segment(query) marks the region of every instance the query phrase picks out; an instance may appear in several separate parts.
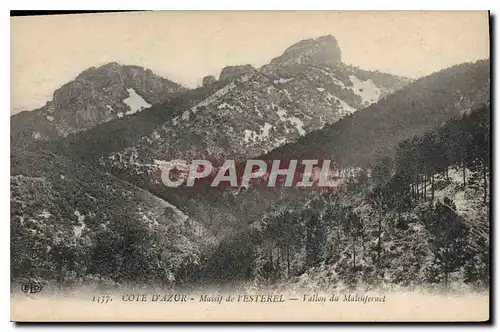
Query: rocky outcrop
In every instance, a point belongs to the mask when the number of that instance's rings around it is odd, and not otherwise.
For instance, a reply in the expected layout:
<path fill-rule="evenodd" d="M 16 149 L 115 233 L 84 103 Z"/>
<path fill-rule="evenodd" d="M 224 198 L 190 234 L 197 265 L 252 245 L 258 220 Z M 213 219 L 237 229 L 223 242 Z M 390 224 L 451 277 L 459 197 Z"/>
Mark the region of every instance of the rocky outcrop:
<path fill-rule="evenodd" d="M 246 73 L 249 73 L 255 71 L 254 67 L 248 64 L 247 65 L 229 66 L 226 67 L 222 69 L 219 79 L 219 81 L 224 81 L 236 78 L 241 76 Z"/>
<path fill-rule="evenodd" d="M 211 76 L 205 76 L 202 81 L 202 83 L 203 87 L 208 87 L 212 85 L 217 82 L 216 78 L 215 77 L 210 75 Z"/>
<path fill-rule="evenodd" d="M 123 65 L 113 62 L 97 68 L 93 67 L 88 69 L 83 72 L 73 81 L 67 84 L 54 93 L 54 100 L 58 100 L 62 91 L 69 85 L 70 86 L 79 83 L 87 84 L 91 85 L 93 89 L 88 89 L 84 92 L 90 92 L 100 94 L 105 93 L 112 98 L 118 98 L 129 96 L 125 93 L 126 88 L 132 88 L 148 102 L 154 104 L 163 101 L 171 94 L 185 90 L 185 88 L 180 85 L 153 73 L 150 69 L 146 69 L 139 66 Z"/>
<path fill-rule="evenodd" d="M 134 113 L 166 100 L 169 96 L 187 90 L 182 86 L 155 74 L 151 70 L 136 66 L 126 66 L 113 62 L 97 68 L 93 67 L 86 70 L 79 75 L 72 81 L 64 85 L 53 93 L 53 99 L 40 109 L 29 112 L 22 112 L 11 117 L 11 129 L 13 137 L 20 136 L 24 139 L 31 136 L 34 140 L 64 137 L 72 133 L 86 130 L 102 123 Z"/>
<path fill-rule="evenodd" d="M 334 67 L 341 63 L 341 50 L 335 37 L 328 35 L 313 39 L 306 39 L 300 41 L 286 49 L 282 55 L 272 60 L 269 65 L 263 67 L 263 72 L 271 72 L 277 69 L 289 69 L 290 67 L 301 66 L 308 66 L 312 65 Z"/>

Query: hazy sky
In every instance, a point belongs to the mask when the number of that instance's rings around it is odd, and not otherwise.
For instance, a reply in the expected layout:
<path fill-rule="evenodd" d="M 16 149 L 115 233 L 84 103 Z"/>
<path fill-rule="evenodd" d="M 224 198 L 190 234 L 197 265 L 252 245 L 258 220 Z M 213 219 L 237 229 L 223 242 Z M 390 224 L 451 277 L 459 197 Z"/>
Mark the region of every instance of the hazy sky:
<path fill-rule="evenodd" d="M 70 15 L 35 17 L 16 17 L 11 19 L 11 77 L 12 89 L 11 114 L 40 107 L 52 98 L 53 91 L 73 79 L 84 69 L 112 62 L 144 66 L 165 77 L 189 87 L 199 86 L 204 75 L 213 75 L 217 77 L 224 66 L 248 63 L 258 67 L 278 56 L 290 45 L 300 40 L 330 34 L 336 37 L 341 48 L 343 61 L 363 68 L 416 78 L 458 63 L 483 59 L 489 57 L 488 13 L 482 12 L 154 12 Z"/>

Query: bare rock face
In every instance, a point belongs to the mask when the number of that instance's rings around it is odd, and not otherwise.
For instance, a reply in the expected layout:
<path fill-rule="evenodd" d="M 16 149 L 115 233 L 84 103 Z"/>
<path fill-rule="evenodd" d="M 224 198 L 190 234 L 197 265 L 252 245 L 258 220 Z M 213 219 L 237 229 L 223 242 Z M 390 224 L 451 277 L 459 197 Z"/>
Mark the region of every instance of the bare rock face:
<path fill-rule="evenodd" d="M 318 66 L 337 67 L 341 62 L 341 50 L 335 37 L 330 35 L 326 35 L 315 39 L 306 39 L 300 41 L 286 49 L 282 55 L 272 60 L 269 65 L 263 67 L 263 72 L 269 72 L 276 69 L 283 68 L 281 69 L 297 66 L 309 66 L 313 65 Z"/>
<path fill-rule="evenodd" d="M 216 78 L 215 77 L 210 75 L 211 76 L 205 76 L 203 79 L 202 83 L 203 87 L 207 87 L 212 85 L 217 82 Z"/>
<path fill-rule="evenodd" d="M 219 79 L 219 81 L 223 81 L 233 79 L 241 76 L 244 74 L 249 73 L 255 71 L 254 67 L 248 64 L 247 65 L 229 66 L 226 67 L 222 69 Z"/>
<path fill-rule="evenodd" d="M 93 67 L 86 70 L 79 74 L 73 81 L 69 82 L 54 92 L 53 99 L 40 109 L 29 112 L 24 112 L 14 115 L 11 119 L 11 129 L 14 136 L 20 133 L 24 136 L 33 136 L 34 140 L 64 137 L 72 133 L 86 130 L 102 123 L 134 113 L 166 100 L 169 96 L 187 90 L 182 86 L 155 74 L 151 70 L 136 66 L 121 65 L 113 62 L 97 68 Z"/>

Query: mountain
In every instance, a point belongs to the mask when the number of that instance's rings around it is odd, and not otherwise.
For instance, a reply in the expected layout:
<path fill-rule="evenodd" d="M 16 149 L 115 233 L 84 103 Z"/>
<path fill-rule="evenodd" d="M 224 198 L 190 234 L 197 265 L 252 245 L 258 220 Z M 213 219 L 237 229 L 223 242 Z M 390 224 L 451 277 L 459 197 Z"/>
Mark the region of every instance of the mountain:
<path fill-rule="evenodd" d="M 142 279 L 165 285 L 180 281 L 186 270 L 198 264 L 201 251 L 210 244 L 212 237 L 203 225 L 191 218 L 169 203 L 125 181 L 118 179 L 104 171 L 43 149 L 34 152 L 30 151 L 15 154 L 11 160 L 11 254 L 12 267 L 11 276 L 15 281 L 29 277 L 41 280 L 56 280 L 59 288 L 68 283 L 85 283 L 97 281 L 113 284 L 117 282 L 133 282 Z"/>
<path fill-rule="evenodd" d="M 218 81 L 213 77 L 205 77 L 204 88 L 218 84 L 219 88 L 195 105 L 186 109 L 180 114 L 131 145 L 104 158 L 103 163 L 118 169 L 129 169 L 143 173 L 145 168 L 153 171 L 158 168 L 154 163 L 179 159 L 209 158 L 219 160 L 226 158 L 244 159 L 260 155 L 343 118 L 382 99 L 407 84 L 411 80 L 383 73 L 366 71 L 343 63 L 339 46 L 334 36 L 303 40 L 290 47 L 281 55 L 259 69 L 248 65 L 223 67 Z"/>
<path fill-rule="evenodd" d="M 371 173 L 362 171 L 346 180 L 334 191 L 310 191 L 291 198 L 264 197 L 260 199 L 274 202 L 248 228 L 231 237 L 226 238 L 215 248 L 205 253 L 204 263 L 193 277 L 195 283 L 201 280 L 218 285 L 225 283 L 245 284 L 252 288 L 255 284 L 273 284 L 275 289 L 288 288 L 310 290 L 319 289 L 340 292 L 366 286 L 385 289 L 423 287 L 436 290 L 443 288 L 467 293 L 487 290 L 490 280 L 490 223 L 491 167 L 490 162 L 491 116 L 489 107 L 484 106 L 460 114 L 421 135 L 399 142 L 395 159 L 385 155 L 383 164 Z"/>
<path fill-rule="evenodd" d="M 376 103 L 319 130 L 309 133 L 293 142 L 277 148 L 256 158 L 268 161 L 273 160 L 307 159 L 332 160 L 332 170 L 338 177 L 338 184 L 344 183 L 361 173 L 370 173 L 379 163 L 381 159 L 394 157 L 399 144 L 407 139 L 425 134 L 427 131 L 436 129 L 448 120 L 490 104 L 490 72 L 489 61 L 485 60 L 474 63 L 468 63 L 448 68 L 413 82 Z M 147 184 L 145 174 L 151 177 L 147 167 L 135 165 L 135 173 L 129 172 L 124 176 L 133 179 L 139 169 L 144 175 L 138 180 L 162 197 L 166 197 L 177 205 L 184 208 L 201 219 L 211 219 L 210 215 L 203 216 L 208 207 L 218 212 L 227 211 L 226 220 L 237 219 L 239 223 L 233 223 L 236 227 L 251 223 L 282 199 L 288 200 L 305 195 L 304 191 L 293 188 L 288 189 L 254 185 L 243 191 L 228 190 L 223 188 L 212 188 L 199 186 L 190 191 L 186 188 L 166 188 L 157 177 L 155 185 Z M 336 191 L 342 189 L 336 188 L 326 191 Z M 224 225 L 233 225 L 226 221 Z M 316 187 L 309 191 L 317 191 Z"/>
<path fill-rule="evenodd" d="M 88 70 L 54 93 L 54 99 L 41 109 L 11 116 L 11 239 L 12 279 L 21 279 L 30 276 L 60 285 L 107 281 L 132 285 L 137 282 L 168 286 L 201 280 L 266 283 L 321 274 L 321 282 L 362 282 L 372 280 L 398 282 L 430 282 L 450 277 L 458 280 L 466 274 L 483 281 L 487 255 L 479 249 L 480 264 L 459 256 L 469 272 L 456 276 L 446 265 L 430 265 L 435 251 L 446 250 L 451 237 L 441 236 L 448 221 L 457 227 L 461 249 L 465 243 L 485 249 L 487 205 L 488 169 L 485 160 L 484 138 L 488 134 L 486 117 L 468 129 L 469 118 L 464 117 L 458 130 L 467 150 L 476 152 L 464 157 L 444 128 L 453 128 L 453 122 L 444 127 L 445 121 L 489 107 L 490 65 L 488 60 L 454 66 L 415 81 L 383 73 L 367 71 L 343 63 L 339 45 L 333 36 L 299 41 L 265 66 L 237 65 L 223 68 L 218 78 L 206 76 L 200 88 L 187 90 L 142 68 L 112 64 Z M 251 186 L 240 190 L 199 186 L 192 188 L 167 188 L 158 176 L 162 165 L 181 158 L 188 162 L 195 158 L 210 159 L 216 163 L 228 159 L 332 159 L 340 172 L 340 186 L 334 190 L 302 190 Z M 455 162 L 436 166 L 427 151 L 455 151 Z M 380 160 L 398 160 L 403 150 L 406 162 L 384 168 Z M 468 237 L 467 228 L 472 228 L 480 236 Z M 412 160 L 412 151 L 419 151 L 418 159 Z M 450 195 L 456 202 L 455 206 L 445 199 Z M 416 272 L 414 279 L 401 278 Z M 469 220 L 480 226 L 476 230 Z"/>
<path fill-rule="evenodd" d="M 405 85 L 410 80 L 386 74 L 366 71 L 341 63 L 336 38 L 328 37 L 299 42 L 263 68 L 257 69 L 249 65 L 229 66 L 222 69 L 218 80 L 213 77 L 204 78 L 204 86 L 189 91 L 140 67 L 119 65 L 114 63 L 84 71 L 76 79 L 57 90 L 52 101 L 39 110 L 24 112 L 11 117 L 12 139 L 12 191 L 16 198 L 12 216 L 13 220 L 32 220 L 19 229 L 18 240 L 23 242 L 32 233 L 38 235 L 30 240 L 40 245 L 61 234 L 70 238 L 76 228 L 86 227 L 89 243 L 75 246 L 80 250 L 93 250 L 101 230 L 99 220 L 113 219 L 108 236 L 123 236 L 124 231 L 117 220 L 153 220 L 153 236 L 159 236 L 165 226 L 191 243 L 198 232 L 190 230 L 183 220 L 195 220 L 196 229 L 202 229 L 205 237 L 213 231 L 219 238 L 244 225 L 236 218 L 231 205 L 224 208 L 214 202 L 202 201 L 174 192 L 164 195 L 158 179 L 153 176 L 158 169 L 155 160 L 169 160 L 181 155 L 238 156 L 245 158 L 258 155 L 335 121 L 382 98 Z M 179 218 L 177 213 L 172 214 L 169 204 L 176 205 L 192 216 Z M 29 189 L 40 185 L 29 203 L 22 198 Z M 180 250 L 175 236 L 166 243 L 173 251 Z M 38 229 L 42 221 L 54 229 L 47 234 Z M 137 233 L 152 229 L 141 221 Z M 192 243 L 194 249 L 203 243 Z M 69 201 L 64 197 L 79 197 Z M 85 226 L 79 222 L 83 215 Z M 60 224 L 59 219 L 68 221 Z M 126 203 L 132 198 L 133 204 Z"/>
<path fill-rule="evenodd" d="M 345 117 L 336 123 L 326 125 L 321 129 L 300 138 L 296 141 L 276 149 L 263 156 L 264 159 L 294 158 L 313 159 L 332 159 L 340 167 L 366 167 L 373 166 L 379 157 L 393 154 L 399 142 L 417 135 L 421 135 L 451 118 L 490 103 L 490 60 L 481 60 L 474 63 L 465 63 L 448 68 L 414 81 L 398 91 L 361 111 Z"/>
<path fill-rule="evenodd" d="M 474 63 L 465 63 L 445 69 L 415 81 L 374 104 L 321 129 L 310 133 L 290 143 L 277 148 L 256 158 L 266 161 L 298 159 L 300 165 L 300 160 L 312 159 L 323 160 L 331 160 L 331 172 L 337 175 L 337 186 L 362 173 L 369 173 L 374 169 L 386 158 L 394 158 L 400 143 L 415 136 L 420 136 L 439 127 L 448 120 L 490 104 L 490 60 L 482 60 Z M 270 188 L 254 185 L 253 187 L 238 194 L 233 201 L 233 212 L 243 218 L 252 219 L 282 197 L 293 197 L 303 195 L 303 191 L 294 189 Z M 245 203 L 252 200 L 252 204 Z"/>
<path fill-rule="evenodd" d="M 52 100 L 48 102 L 42 108 L 32 111 L 19 113 L 11 117 L 11 139 L 14 144 L 24 144 L 30 141 L 52 139 L 87 130 L 99 124 L 139 112 L 167 99 L 173 95 L 186 91 L 185 87 L 154 74 L 151 70 L 136 66 L 128 66 L 115 63 L 110 63 L 97 68 L 93 67 L 82 72 L 72 81 L 66 84 L 54 92 Z"/>

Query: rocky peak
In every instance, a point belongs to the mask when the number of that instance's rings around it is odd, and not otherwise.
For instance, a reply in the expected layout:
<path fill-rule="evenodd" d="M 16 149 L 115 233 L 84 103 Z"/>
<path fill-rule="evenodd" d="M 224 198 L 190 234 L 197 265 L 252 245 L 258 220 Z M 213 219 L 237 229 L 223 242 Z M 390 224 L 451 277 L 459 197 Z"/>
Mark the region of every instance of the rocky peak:
<path fill-rule="evenodd" d="M 36 140 L 66 136 L 71 133 L 87 130 L 95 125 L 138 112 L 153 105 L 164 101 L 172 95 L 187 90 L 183 86 L 155 74 L 151 70 L 136 66 L 122 65 L 112 62 L 99 67 L 92 67 L 82 72 L 74 79 L 55 91 L 52 99 L 43 108 L 17 116 L 12 122 L 22 124 L 24 131 L 28 130 Z M 30 118 L 30 128 L 26 128 L 25 122 Z M 17 129 L 14 125 L 14 136 Z"/>
<path fill-rule="evenodd" d="M 272 60 L 270 64 L 263 67 L 264 72 L 269 71 L 278 67 L 287 67 L 301 65 L 310 65 L 334 67 L 341 63 L 341 50 L 335 37 L 330 35 L 326 35 L 315 39 L 305 39 L 298 42 L 287 48 L 282 55 Z"/>
<path fill-rule="evenodd" d="M 246 65 L 228 66 L 222 69 L 219 79 L 219 81 L 222 81 L 236 78 L 246 73 L 247 73 L 255 71 L 255 68 L 249 64 Z"/>

